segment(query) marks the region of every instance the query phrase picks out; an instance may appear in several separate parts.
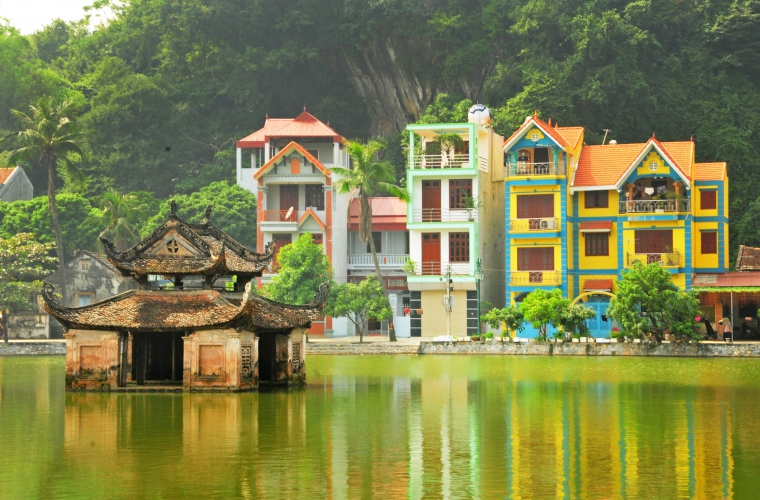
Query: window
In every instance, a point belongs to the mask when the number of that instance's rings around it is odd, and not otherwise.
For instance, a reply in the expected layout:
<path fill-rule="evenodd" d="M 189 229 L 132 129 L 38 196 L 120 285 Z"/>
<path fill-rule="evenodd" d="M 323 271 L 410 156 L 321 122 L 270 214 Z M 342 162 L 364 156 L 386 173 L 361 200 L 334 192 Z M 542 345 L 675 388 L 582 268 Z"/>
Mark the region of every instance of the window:
<path fill-rule="evenodd" d="M 530 135 L 530 140 L 533 142 L 538 142 L 540 139 L 540 135 L 538 131 L 533 131 Z"/>
<path fill-rule="evenodd" d="M 550 247 L 545 248 L 518 248 L 518 271 L 531 271 L 554 270 L 554 248 Z"/>
<path fill-rule="evenodd" d="M 375 250 L 378 254 L 382 252 L 382 232 L 372 232 L 372 238 L 374 241 L 375 246 Z M 371 253 L 371 247 L 369 241 L 367 244 L 367 253 Z"/>
<path fill-rule="evenodd" d="M 585 208 L 608 208 L 609 195 L 609 191 L 586 191 L 585 194 Z"/>
<path fill-rule="evenodd" d="M 77 300 L 77 307 L 81 307 L 91 305 L 93 300 L 93 294 L 91 293 L 78 293 L 76 294 Z"/>
<path fill-rule="evenodd" d="M 713 210 L 717 208 L 717 191 L 713 190 L 700 190 L 700 208 L 704 210 Z"/>
<path fill-rule="evenodd" d="M 585 256 L 609 256 L 609 233 L 585 233 Z"/>
<path fill-rule="evenodd" d="M 656 254 L 669 253 L 673 251 L 673 230 L 640 230 L 635 232 L 635 253 L 640 254 Z"/>
<path fill-rule="evenodd" d="M 314 245 L 315 244 L 323 244 L 323 234 L 321 233 L 312 233 L 312 237 Z"/>
<path fill-rule="evenodd" d="M 470 244 L 469 232 L 462 233 L 449 233 L 449 262 L 469 262 L 469 242 Z"/>
<path fill-rule="evenodd" d="M 453 179 L 449 181 L 450 207 L 452 209 L 460 209 L 467 208 L 467 198 L 472 198 L 472 179 L 460 180 L 455 180 Z"/>
<path fill-rule="evenodd" d="M 659 167 L 659 163 L 656 161 L 650 161 L 648 165 L 649 170 L 652 171 L 657 171 Z"/>
<path fill-rule="evenodd" d="M 701 231 L 701 254 L 717 254 L 717 232 L 713 231 Z"/>
<path fill-rule="evenodd" d="M 85 271 L 89 270 L 90 264 L 91 263 L 87 260 L 82 260 L 80 263 L 80 267 L 82 271 Z"/>
<path fill-rule="evenodd" d="M 517 215 L 518 219 L 535 218 L 547 218 L 554 217 L 554 196 L 550 194 L 548 195 L 517 195 Z"/>
<path fill-rule="evenodd" d="M 306 185 L 305 189 L 306 207 L 313 207 L 317 210 L 324 210 L 324 196 L 323 189 L 322 185 Z"/>

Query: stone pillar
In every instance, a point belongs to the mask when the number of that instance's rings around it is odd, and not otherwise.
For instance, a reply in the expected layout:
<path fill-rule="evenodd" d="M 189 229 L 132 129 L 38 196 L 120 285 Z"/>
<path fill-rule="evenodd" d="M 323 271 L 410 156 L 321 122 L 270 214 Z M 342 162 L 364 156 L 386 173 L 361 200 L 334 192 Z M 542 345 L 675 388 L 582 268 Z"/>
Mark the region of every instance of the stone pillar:
<path fill-rule="evenodd" d="M 238 389 L 241 384 L 241 364 L 242 360 L 241 355 L 241 335 L 238 333 L 229 333 L 228 336 L 225 349 L 226 353 L 227 379 L 230 389 Z"/>

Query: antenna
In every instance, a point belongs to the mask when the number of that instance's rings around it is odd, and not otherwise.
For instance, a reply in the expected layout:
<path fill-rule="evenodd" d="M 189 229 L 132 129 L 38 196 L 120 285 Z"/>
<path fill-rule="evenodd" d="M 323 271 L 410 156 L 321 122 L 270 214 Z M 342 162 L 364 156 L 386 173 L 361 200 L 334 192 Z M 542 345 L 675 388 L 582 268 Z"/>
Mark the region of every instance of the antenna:
<path fill-rule="evenodd" d="M 605 133 L 602 144 L 603 145 L 605 144 L 608 133 L 612 130 L 610 129 L 603 129 L 603 130 Z"/>

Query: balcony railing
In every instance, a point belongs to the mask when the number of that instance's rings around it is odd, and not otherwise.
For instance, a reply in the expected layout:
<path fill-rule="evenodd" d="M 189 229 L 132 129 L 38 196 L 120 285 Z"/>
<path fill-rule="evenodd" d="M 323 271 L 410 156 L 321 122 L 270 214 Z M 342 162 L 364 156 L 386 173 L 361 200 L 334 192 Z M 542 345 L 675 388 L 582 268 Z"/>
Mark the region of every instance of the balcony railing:
<path fill-rule="evenodd" d="M 262 216 L 263 214 L 261 222 L 297 222 L 297 215 L 298 215 L 296 210 L 264 210 Z"/>
<path fill-rule="evenodd" d="M 559 223 L 558 218 L 551 217 L 549 218 L 534 218 L 512 219 L 510 222 L 510 230 L 517 232 L 546 231 L 555 231 L 559 229 Z"/>
<path fill-rule="evenodd" d="M 506 166 L 508 177 L 537 176 L 556 176 L 565 174 L 565 170 L 564 165 L 561 165 L 554 162 L 543 162 L 537 163 L 519 162 L 517 163 L 508 163 Z"/>
<path fill-rule="evenodd" d="M 469 160 L 469 154 L 458 154 L 450 155 L 439 154 L 435 155 L 415 155 L 413 159 L 412 166 L 413 169 L 430 169 L 453 168 L 474 168 L 475 165 L 470 165 Z"/>
<path fill-rule="evenodd" d="M 632 266 L 634 262 L 640 262 L 645 265 L 657 263 L 665 267 L 680 267 L 680 253 L 676 251 L 677 252 L 665 253 L 627 253 L 627 266 Z"/>
<path fill-rule="evenodd" d="M 682 200 L 632 200 L 619 202 L 619 214 L 632 213 L 657 213 L 690 212 L 690 199 L 684 199 Z"/>
<path fill-rule="evenodd" d="M 437 208 L 429 208 L 425 209 L 416 209 L 412 210 L 412 222 L 465 222 L 478 220 L 478 210 L 474 208 L 470 209 L 456 209 L 444 210 Z"/>
<path fill-rule="evenodd" d="M 415 263 L 415 275 L 427 275 L 440 276 L 445 275 L 449 266 L 451 267 L 452 276 L 470 276 L 470 262 L 452 262 L 428 261 L 424 261 L 419 263 Z"/>
<path fill-rule="evenodd" d="M 520 271 L 510 271 L 510 283 L 513 285 L 559 285 L 561 282 L 561 275 L 560 271 L 552 270 L 538 270 L 534 271 L 526 270 Z"/>
<path fill-rule="evenodd" d="M 395 268 L 403 268 L 406 262 L 409 258 L 409 254 L 378 254 L 377 256 L 380 267 Z M 354 267 L 359 267 L 374 268 L 374 261 L 371 254 L 365 254 L 357 255 L 348 255 L 348 265 Z"/>

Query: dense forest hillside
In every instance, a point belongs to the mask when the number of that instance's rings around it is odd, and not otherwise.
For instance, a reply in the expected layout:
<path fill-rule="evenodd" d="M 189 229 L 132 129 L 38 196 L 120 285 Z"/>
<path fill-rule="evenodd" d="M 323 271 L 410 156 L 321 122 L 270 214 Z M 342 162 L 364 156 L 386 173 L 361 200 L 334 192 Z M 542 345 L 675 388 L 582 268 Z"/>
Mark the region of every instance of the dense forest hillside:
<path fill-rule="evenodd" d="M 760 131 L 760 0 L 130 0 L 110 5 L 114 12 L 110 25 L 92 30 L 85 21 L 69 24 L 57 21 L 30 37 L 21 36 L 11 25 L 0 25 L 0 134 L 19 127 L 10 109 L 24 110 L 42 94 L 75 100 L 91 151 L 86 164 L 87 186 L 63 186 L 91 198 L 111 186 L 123 192 L 148 191 L 161 199 L 176 194 L 189 194 L 217 180 L 234 180 L 234 140 L 262 126 L 265 116 L 295 116 L 304 107 L 347 137 L 387 136 L 391 156 L 403 170 L 400 133 L 406 124 L 418 120 L 432 102 L 428 115 L 461 119 L 461 100 L 485 102 L 494 110 L 498 132 L 508 135 L 533 110 L 564 125 L 583 125 L 588 144 L 599 143 L 606 128 L 617 141 L 644 141 L 655 132 L 660 140 L 696 140 L 698 161 L 728 161 L 730 171 L 732 248 L 741 243 L 760 245 L 759 161 Z M 45 188 L 45 171 L 34 164 L 28 169 L 39 195 Z"/>

